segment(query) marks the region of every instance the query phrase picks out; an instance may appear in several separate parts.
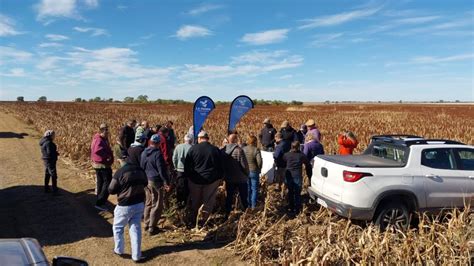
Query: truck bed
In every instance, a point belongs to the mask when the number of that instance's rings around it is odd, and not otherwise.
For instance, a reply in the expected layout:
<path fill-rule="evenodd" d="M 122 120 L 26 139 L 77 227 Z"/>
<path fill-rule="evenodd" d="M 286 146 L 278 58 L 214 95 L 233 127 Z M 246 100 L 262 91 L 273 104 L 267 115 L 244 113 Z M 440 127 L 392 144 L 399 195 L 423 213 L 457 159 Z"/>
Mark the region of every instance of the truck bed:
<path fill-rule="evenodd" d="M 338 155 L 318 155 L 318 157 L 327 161 L 338 164 L 350 167 L 369 168 L 383 168 L 404 167 L 405 163 L 382 158 L 370 155 L 350 155 L 346 156 Z"/>

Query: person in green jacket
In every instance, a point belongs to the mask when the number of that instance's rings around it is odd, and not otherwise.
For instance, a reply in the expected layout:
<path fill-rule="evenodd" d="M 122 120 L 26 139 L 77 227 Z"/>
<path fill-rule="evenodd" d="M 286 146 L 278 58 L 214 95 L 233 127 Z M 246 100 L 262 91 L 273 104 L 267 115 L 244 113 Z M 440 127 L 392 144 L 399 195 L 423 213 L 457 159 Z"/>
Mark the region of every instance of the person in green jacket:
<path fill-rule="evenodd" d="M 186 206 L 188 194 L 189 194 L 188 189 L 187 179 L 184 174 L 184 162 L 187 154 L 189 150 L 192 146 L 191 144 L 193 139 L 192 135 L 187 134 L 184 138 L 184 143 L 177 145 L 173 153 L 172 159 L 175 170 L 176 168 L 177 174 L 176 194 L 177 200 L 178 208 L 182 209 Z"/>

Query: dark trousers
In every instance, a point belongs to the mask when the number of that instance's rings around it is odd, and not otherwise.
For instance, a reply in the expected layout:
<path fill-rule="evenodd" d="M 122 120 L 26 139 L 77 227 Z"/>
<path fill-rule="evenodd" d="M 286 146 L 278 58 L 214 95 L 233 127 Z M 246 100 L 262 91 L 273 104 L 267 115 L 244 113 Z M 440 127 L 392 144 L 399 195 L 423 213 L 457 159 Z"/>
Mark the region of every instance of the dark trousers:
<path fill-rule="evenodd" d="M 55 193 L 58 190 L 57 185 L 57 178 L 56 161 L 44 161 L 45 168 L 45 172 L 44 185 L 45 191 L 49 191 L 49 182 L 51 178 L 52 184 L 52 188 Z"/>
<path fill-rule="evenodd" d="M 96 170 L 97 192 L 97 198 L 96 205 L 100 206 L 103 205 L 107 202 L 109 194 L 108 189 L 109 186 L 112 179 L 112 169 L 110 168 L 101 168 L 99 169 L 94 169 Z"/>
<path fill-rule="evenodd" d="M 184 172 L 179 172 L 178 170 L 177 175 L 176 186 L 176 190 L 177 204 L 179 209 L 186 207 L 188 197 L 189 193 L 189 187 L 188 189 L 187 179 L 184 175 Z"/>
<path fill-rule="evenodd" d="M 247 183 L 236 183 L 226 182 L 226 196 L 225 209 L 227 214 L 229 214 L 232 210 L 232 205 L 234 201 L 235 192 L 237 192 L 238 190 L 240 200 L 242 204 L 243 209 L 247 209 L 248 205 L 248 187 Z"/>
<path fill-rule="evenodd" d="M 302 183 L 302 177 L 292 176 L 288 170 L 286 173 L 286 178 L 285 182 L 288 188 L 288 198 L 289 208 L 291 211 L 300 212 L 302 205 L 301 199 Z"/>

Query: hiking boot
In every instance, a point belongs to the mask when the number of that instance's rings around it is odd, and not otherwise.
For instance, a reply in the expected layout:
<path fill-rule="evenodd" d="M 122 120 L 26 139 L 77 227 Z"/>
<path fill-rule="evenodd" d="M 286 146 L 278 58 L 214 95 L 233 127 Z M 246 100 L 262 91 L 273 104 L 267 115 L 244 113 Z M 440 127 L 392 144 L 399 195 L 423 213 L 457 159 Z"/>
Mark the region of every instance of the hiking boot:
<path fill-rule="evenodd" d="M 157 227 L 152 227 L 148 229 L 147 232 L 149 236 L 152 236 L 157 234 L 161 232 L 161 230 Z"/>
<path fill-rule="evenodd" d="M 147 258 L 144 256 L 142 256 L 136 260 L 132 259 L 134 263 L 139 264 L 144 263 Z"/>

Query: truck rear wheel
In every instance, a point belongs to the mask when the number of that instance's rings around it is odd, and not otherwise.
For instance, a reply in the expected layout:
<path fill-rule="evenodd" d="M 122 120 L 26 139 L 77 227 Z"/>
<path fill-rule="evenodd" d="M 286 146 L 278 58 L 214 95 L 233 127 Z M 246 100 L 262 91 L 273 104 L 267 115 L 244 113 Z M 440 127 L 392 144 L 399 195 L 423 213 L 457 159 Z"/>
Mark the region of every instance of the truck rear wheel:
<path fill-rule="evenodd" d="M 384 231 L 390 226 L 398 230 L 404 231 L 404 230 L 408 229 L 410 222 L 410 213 L 407 207 L 402 203 L 395 203 L 391 202 L 382 205 L 379 209 L 375 218 L 375 224 L 380 227 L 380 229 Z"/>

